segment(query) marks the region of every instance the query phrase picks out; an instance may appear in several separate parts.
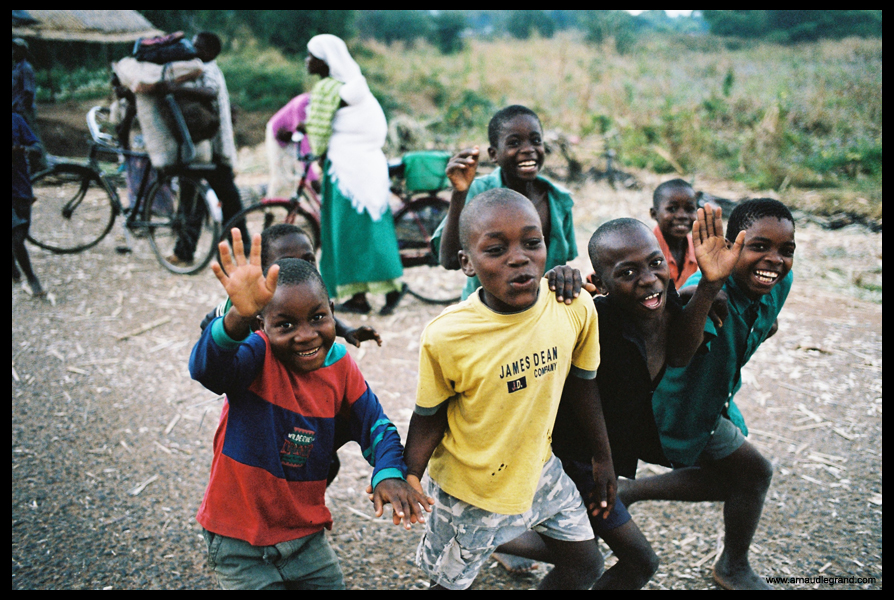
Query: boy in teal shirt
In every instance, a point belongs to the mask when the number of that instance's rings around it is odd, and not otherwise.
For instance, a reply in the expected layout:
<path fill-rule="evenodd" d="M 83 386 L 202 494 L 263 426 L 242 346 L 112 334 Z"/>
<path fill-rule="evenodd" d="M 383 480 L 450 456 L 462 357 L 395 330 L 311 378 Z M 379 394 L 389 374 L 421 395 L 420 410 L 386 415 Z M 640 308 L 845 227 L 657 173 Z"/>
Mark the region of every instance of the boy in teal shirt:
<path fill-rule="evenodd" d="M 791 289 L 793 256 L 795 249 L 793 216 L 782 203 L 771 199 L 755 199 L 742 202 L 731 214 L 726 233 L 727 240 L 734 240 L 740 231 L 746 231 L 744 247 L 731 277 L 723 288 L 728 297 L 728 313 L 721 328 L 708 319 L 705 325 L 705 340 L 709 351 L 696 354 L 685 368 L 668 368 L 653 396 L 653 410 L 664 453 L 677 470 L 658 476 L 643 478 L 619 484 L 619 497 L 626 505 L 645 500 L 724 501 L 725 547 L 714 565 L 714 581 L 728 589 L 766 589 L 770 586 L 752 570 L 748 560 L 748 550 L 759 521 L 765 496 L 772 478 L 772 464 L 742 436 L 748 433 L 743 418 L 732 399 L 741 386 L 741 370 L 762 342 L 775 332 L 776 319 Z M 700 272 L 687 280 L 687 286 L 698 284 Z"/>
<path fill-rule="evenodd" d="M 490 159 L 498 164 L 498 168 L 490 174 L 476 179 L 480 151 L 477 146 L 460 152 L 449 161 L 446 174 L 454 187 L 448 214 L 432 238 L 432 249 L 444 267 L 451 270 L 459 269 L 459 216 L 467 201 L 487 190 L 497 188 L 510 188 L 531 200 L 540 217 L 547 248 L 546 271 L 562 266 L 578 256 L 572 216 L 573 202 L 569 192 L 539 175 L 545 159 L 545 151 L 540 120 L 532 110 L 520 105 L 512 105 L 497 112 L 489 122 L 488 133 L 490 146 L 487 151 Z M 482 284 L 477 277 L 469 277 L 462 293 L 462 300 L 466 298 Z M 581 285 L 575 285 L 575 293 L 579 291 Z M 571 278 L 570 270 L 563 276 Z M 560 290 L 558 300 L 564 299 Z"/>

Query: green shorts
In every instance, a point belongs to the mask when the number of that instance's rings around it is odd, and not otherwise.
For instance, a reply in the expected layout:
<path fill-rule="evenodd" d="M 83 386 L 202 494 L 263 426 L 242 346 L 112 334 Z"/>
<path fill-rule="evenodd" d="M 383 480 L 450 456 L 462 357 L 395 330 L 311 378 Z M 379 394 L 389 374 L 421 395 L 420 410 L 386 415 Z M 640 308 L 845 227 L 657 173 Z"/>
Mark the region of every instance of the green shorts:
<path fill-rule="evenodd" d="M 203 535 L 208 548 L 208 564 L 215 573 L 222 589 L 294 589 L 298 590 L 345 589 L 344 581 L 337 557 L 328 542 L 324 531 L 300 538 L 269 546 L 254 546 L 245 541 L 216 534 L 203 529 Z"/>
<path fill-rule="evenodd" d="M 724 459 L 740 448 L 745 441 L 745 437 L 736 425 L 729 419 L 725 417 L 721 417 L 707 445 L 702 452 L 697 461 L 701 462 L 706 460 L 713 461 Z"/>

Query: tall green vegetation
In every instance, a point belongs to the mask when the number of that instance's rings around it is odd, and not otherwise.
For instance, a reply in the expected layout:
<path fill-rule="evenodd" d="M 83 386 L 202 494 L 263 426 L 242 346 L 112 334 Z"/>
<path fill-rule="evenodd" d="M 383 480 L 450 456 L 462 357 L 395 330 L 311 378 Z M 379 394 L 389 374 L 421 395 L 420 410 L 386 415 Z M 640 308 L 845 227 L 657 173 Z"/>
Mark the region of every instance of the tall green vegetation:
<path fill-rule="evenodd" d="M 627 166 L 686 176 L 737 179 L 756 190 L 798 187 L 820 195 L 849 195 L 864 199 L 880 217 L 882 174 L 882 41 L 864 32 L 874 31 L 874 11 L 861 11 L 850 21 L 860 37 L 792 43 L 810 29 L 835 38 L 846 30 L 810 18 L 813 11 L 704 11 L 707 23 L 737 37 L 672 33 L 682 22 L 655 10 L 635 18 L 620 11 L 534 11 L 536 17 L 556 25 L 552 38 L 520 21 L 519 40 L 507 34 L 512 11 L 360 11 L 331 22 L 341 29 L 390 121 L 413 119 L 428 134 L 417 136 L 418 144 L 453 149 L 472 143 L 486 143 L 486 123 L 495 109 L 515 102 L 529 106 L 540 114 L 545 126 L 581 140 L 574 150 L 583 164 L 596 165 L 606 144 L 618 151 L 619 160 Z M 265 15 L 265 11 L 165 11 L 165 29 L 214 29 L 231 42 L 219 60 L 235 104 L 248 111 L 272 112 L 311 84 L 303 66 L 304 39 L 317 32 L 324 15 L 310 10 Z M 102 77 L 68 68 L 64 74 L 70 90 L 105 88 Z M 277 42 L 273 32 L 294 32 L 290 44 Z M 754 38 L 774 32 L 775 43 Z M 686 26 L 699 27 L 697 18 Z"/>
<path fill-rule="evenodd" d="M 880 216 L 882 165 L 882 40 L 851 38 L 845 40 L 783 45 L 752 41 L 733 44 L 715 36 L 683 37 L 654 35 L 621 54 L 611 36 L 598 45 L 566 32 L 549 39 L 471 41 L 467 49 L 449 58 L 423 44 L 410 53 L 379 45 L 363 63 L 364 71 L 388 85 L 380 88 L 397 101 L 391 106 L 430 125 L 443 146 L 486 143 L 487 111 L 515 102 L 528 105 L 540 114 L 546 127 L 581 139 L 575 150 L 586 164 L 597 164 L 601 150 L 609 143 L 628 166 L 698 178 L 738 179 L 756 190 L 798 187 L 820 191 L 844 190 L 869 202 Z"/>
<path fill-rule="evenodd" d="M 839 39 L 850 36 L 871 37 L 882 37 L 882 10 L 704 10 L 703 17 L 710 25 L 711 32 L 719 35 L 746 38 L 762 38 L 778 42 L 798 42 L 825 39 Z"/>

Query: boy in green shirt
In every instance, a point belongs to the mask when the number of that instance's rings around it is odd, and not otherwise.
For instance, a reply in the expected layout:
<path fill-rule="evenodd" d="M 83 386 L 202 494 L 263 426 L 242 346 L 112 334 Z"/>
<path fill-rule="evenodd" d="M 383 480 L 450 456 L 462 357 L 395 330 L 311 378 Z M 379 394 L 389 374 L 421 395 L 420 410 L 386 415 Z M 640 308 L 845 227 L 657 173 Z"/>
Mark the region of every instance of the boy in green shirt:
<path fill-rule="evenodd" d="M 726 238 L 733 241 L 740 231 L 745 231 L 744 247 L 730 278 L 723 288 L 728 297 L 728 313 L 721 328 L 708 319 L 705 325 L 705 338 L 709 351 L 697 354 L 686 367 L 668 369 L 653 396 L 653 409 L 663 451 L 676 470 L 662 475 L 622 482 L 618 495 L 626 506 L 642 500 L 724 501 L 725 538 L 723 550 L 714 566 L 714 580 L 726 589 L 769 589 L 767 583 L 753 571 L 748 560 L 748 550 L 759 521 L 765 496 L 772 478 L 772 464 L 742 436 L 748 431 L 733 398 L 741 386 L 741 370 L 762 342 L 775 332 L 776 319 L 791 288 L 793 259 L 795 248 L 793 216 L 782 203 L 771 199 L 754 199 L 740 203 L 729 217 Z M 699 283 L 700 272 L 687 281 L 688 286 Z"/>
<path fill-rule="evenodd" d="M 562 270 L 567 262 L 577 257 L 577 252 L 572 215 L 573 202 L 570 193 L 539 175 L 545 159 L 545 148 L 540 120 L 535 112 L 525 106 L 513 105 L 496 112 L 488 126 L 489 146 L 487 150 L 489 158 L 499 167 L 488 175 L 476 178 L 479 156 L 478 146 L 461 151 L 451 158 L 446 169 L 453 188 L 448 214 L 432 238 L 432 248 L 443 267 L 452 270 L 460 269 L 458 252 L 461 248 L 459 237 L 459 218 L 465 204 L 481 192 L 496 188 L 509 188 L 529 199 L 540 217 L 547 252 L 545 267 L 547 271 L 555 269 L 558 281 L 568 281 L 565 287 L 554 285 L 552 277 L 550 289 L 557 292 L 558 300 L 570 302 L 580 291 L 580 275 L 573 269 Z M 473 275 L 467 281 L 462 293 L 462 300 L 468 297 L 481 285 L 479 279 Z M 577 281 L 572 289 L 572 279 L 576 277 Z"/>

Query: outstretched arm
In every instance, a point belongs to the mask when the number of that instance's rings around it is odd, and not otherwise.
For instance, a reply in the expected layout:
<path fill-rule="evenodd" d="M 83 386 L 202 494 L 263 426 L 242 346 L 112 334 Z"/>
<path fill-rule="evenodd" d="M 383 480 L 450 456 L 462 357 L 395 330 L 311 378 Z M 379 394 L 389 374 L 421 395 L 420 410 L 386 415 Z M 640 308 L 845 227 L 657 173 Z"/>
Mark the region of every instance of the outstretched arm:
<path fill-rule="evenodd" d="M 380 348 L 382 345 L 382 339 L 376 330 L 369 326 L 362 326 L 357 328 L 353 328 L 337 318 L 335 318 L 336 330 L 336 335 L 343 338 L 349 343 L 359 348 L 362 342 L 367 341 L 375 341 Z"/>
<path fill-rule="evenodd" d="M 721 208 L 708 204 L 703 208 L 698 209 L 698 217 L 693 226 L 693 241 L 696 258 L 701 274 L 701 278 L 690 301 L 686 305 L 681 315 L 671 325 L 668 338 L 667 359 L 668 365 L 674 367 L 686 366 L 703 341 L 704 325 L 715 299 L 732 271 L 741 253 L 745 235 L 743 230 L 732 245 L 724 237 L 721 216 Z"/>
<path fill-rule="evenodd" d="M 572 409 L 572 413 L 586 433 L 590 444 L 589 451 L 592 457 L 593 474 L 595 486 L 589 498 L 585 499 L 591 515 L 607 518 L 615 502 L 617 485 L 598 387 L 596 379 L 585 379 L 572 375 L 567 378 L 563 401 L 568 401 Z"/>
<path fill-rule="evenodd" d="M 447 425 L 447 404 L 445 401 L 433 415 L 424 415 L 414 412 L 410 421 L 404 452 L 404 459 L 408 469 L 407 474 L 407 482 L 417 490 L 421 491 L 420 481 L 434 451 L 443 438 Z"/>
<path fill-rule="evenodd" d="M 227 334 L 234 339 L 244 339 L 251 331 L 251 323 L 272 298 L 276 288 L 279 269 L 278 265 L 271 265 L 266 276 L 262 272 L 260 258 L 261 246 L 260 233 L 254 236 L 249 259 L 245 258 L 242 238 L 239 229 L 232 228 L 233 248 L 232 254 L 226 241 L 219 243 L 221 263 L 212 263 L 211 268 L 229 296 L 232 306 L 224 318 L 224 327 Z"/>
<path fill-rule="evenodd" d="M 445 269 L 456 270 L 460 268 L 458 253 L 461 248 L 459 237 L 459 217 L 464 207 L 470 185 L 474 180 L 477 169 L 480 149 L 476 146 L 460 152 L 450 159 L 446 168 L 446 174 L 453 188 L 447 216 L 442 234 L 439 252 L 439 262 Z"/>

